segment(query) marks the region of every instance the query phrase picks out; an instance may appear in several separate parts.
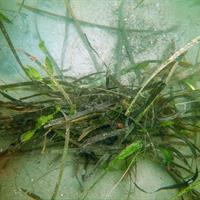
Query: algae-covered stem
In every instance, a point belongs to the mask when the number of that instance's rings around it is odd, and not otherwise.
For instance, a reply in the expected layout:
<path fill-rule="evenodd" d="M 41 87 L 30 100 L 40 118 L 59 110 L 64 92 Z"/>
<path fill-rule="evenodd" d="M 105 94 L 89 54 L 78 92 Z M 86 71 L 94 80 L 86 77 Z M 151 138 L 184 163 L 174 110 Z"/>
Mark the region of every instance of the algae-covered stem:
<path fill-rule="evenodd" d="M 46 70 L 45 66 L 35 57 L 26 52 L 27 51 L 21 50 L 22 52 L 32 60 L 40 67 L 46 72 L 52 82 L 58 90 L 63 96 L 67 102 L 70 106 L 71 111 L 75 111 L 74 108 L 73 102 L 71 100 L 69 96 L 64 89 L 54 77 L 53 75 L 48 72 L 48 70 Z"/>
<path fill-rule="evenodd" d="M 42 198 L 35 194 L 31 192 L 30 192 L 27 190 L 23 188 L 21 188 L 21 191 L 27 195 L 30 199 L 35 200 L 44 200 Z"/>
<path fill-rule="evenodd" d="M 200 41 L 200 35 L 193 39 L 183 47 L 177 51 L 165 62 L 146 80 L 143 84 L 142 86 L 136 95 L 133 99 L 128 108 L 125 114 L 127 116 L 129 116 L 133 110 L 135 102 L 136 102 L 142 92 L 145 88 L 150 82 L 153 78 L 154 78 L 164 69 L 170 64 L 174 61 L 180 56 L 183 54 L 195 45 L 199 43 Z"/>

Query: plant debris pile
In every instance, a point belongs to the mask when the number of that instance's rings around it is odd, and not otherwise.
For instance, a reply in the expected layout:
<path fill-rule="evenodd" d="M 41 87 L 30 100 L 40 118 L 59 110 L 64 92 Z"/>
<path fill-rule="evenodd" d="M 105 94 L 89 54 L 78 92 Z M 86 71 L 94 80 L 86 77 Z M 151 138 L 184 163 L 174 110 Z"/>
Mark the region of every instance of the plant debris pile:
<path fill-rule="evenodd" d="M 106 163 L 120 161 L 130 160 L 134 155 L 148 157 L 159 162 L 174 175 L 178 178 L 180 175 L 179 168 L 188 172 L 192 175 L 191 166 L 185 155 L 180 150 L 180 146 L 188 148 L 191 152 L 191 158 L 196 159 L 200 151 L 195 144 L 194 139 L 196 134 L 199 130 L 198 121 L 199 111 L 196 109 L 199 103 L 198 100 L 200 94 L 198 89 L 194 90 L 186 86 L 183 90 L 169 89 L 164 78 L 166 74 L 175 64 L 169 66 L 151 81 L 145 88 L 136 102 L 130 114 L 126 114 L 130 106 L 131 102 L 141 89 L 141 86 L 135 89 L 130 85 L 125 85 L 120 82 L 111 74 L 103 72 L 99 73 L 95 73 L 79 78 L 54 75 L 55 72 L 48 56 L 43 64 L 36 60 L 33 61 L 38 63 L 50 77 L 43 77 L 32 66 L 27 66 L 26 73 L 31 80 L 25 82 L 0 86 L 1 100 L 1 115 L 0 120 L 1 130 L 19 136 L 14 145 L 17 149 L 22 147 L 33 140 L 38 140 L 41 148 L 48 147 L 49 144 L 65 141 L 66 130 L 69 130 L 69 148 L 74 148 L 79 155 L 89 158 L 93 163 L 97 163 L 103 156 L 107 155 Z M 180 98 L 187 102 L 192 101 L 191 107 L 186 111 L 181 111 L 176 108 Z M 17 98 L 10 95 L 8 91 L 14 91 L 17 93 L 21 91 L 25 94 L 31 93 L 33 94 Z M 181 161 L 182 165 L 176 163 L 177 160 Z"/>

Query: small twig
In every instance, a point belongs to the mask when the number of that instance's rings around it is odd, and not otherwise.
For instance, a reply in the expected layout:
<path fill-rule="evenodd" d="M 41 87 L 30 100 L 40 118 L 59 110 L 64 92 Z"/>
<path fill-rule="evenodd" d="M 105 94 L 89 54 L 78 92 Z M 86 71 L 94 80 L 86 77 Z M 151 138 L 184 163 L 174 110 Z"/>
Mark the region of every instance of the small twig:
<path fill-rule="evenodd" d="M 47 136 L 50 131 L 51 133 L 51 129 L 49 129 L 44 135 L 44 141 L 42 151 L 41 153 L 45 153 L 47 141 Z"/>

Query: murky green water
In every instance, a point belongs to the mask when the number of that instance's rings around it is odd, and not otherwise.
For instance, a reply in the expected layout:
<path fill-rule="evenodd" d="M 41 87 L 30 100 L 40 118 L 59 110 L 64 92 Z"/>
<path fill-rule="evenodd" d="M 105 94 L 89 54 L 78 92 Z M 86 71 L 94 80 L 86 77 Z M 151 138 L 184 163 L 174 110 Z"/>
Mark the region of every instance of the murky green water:
<path fill-rule="evenodd" d="M 198 1 L 193 0 L 189 1 L 183 0 L 163 1 L 155 0 L 145 1 L 135 9 L 139 1 L 127 0 L 124 5 L 122 13 L 122 17 L 125 23 L 125 27 L 129 29 L 133 29 L 133 31 L 127 32 L 128 41 L 130 44 L 130 49 L 136 62 L 147 59 L 159 59 L 162 54 L 162 50 L 173 40 L 176 45 L 176 49 L 178 49 L 191 39 L 199 34 L 200 30 L 199 21 L 199 13 L 200 6 Z M 21 48 L 27 50 L 33 54 L 41 57 L 41 54 L 38 50 L 38 35 L 36 31 L 36 24 L 37 24 L 41 37 L 45 42 L 51 53 L 56 60 L 58 64 L 61 64 L 61 58 L 65 27 L 65 23 L 62 17 L 57 17 L 41 13 L 37 15 L 29 10 L 22 8 L 21 14 L 17 14 L 18 6 L 14 0 L 5 1 L 2 0 L 0 5 L 3 12 L 12 18 L 17 15 L 14 20 L 12 25 L 6 26 L 16 48 Z M 92 0 L 72 1 L 73 8 L 77 18 L 89 22 L 110 27 L 118 27 L 119 15 L 118 9 L 119 5 L 119 1 L 113 0 L 106 0 L 100 1 Z M 70 22 L 68 33 L 66 40 L 66 51 L 64 54 L 63 67 L 67 69 L 70 68 L 71 73 L 87 73 L 95 70 L 94 65 L 88 53 L 76 32 Z M 116 54 L 116 50 L 118 35 L 118 31 L 95 27 L 92 27 L 83 25 L 83 29 L 92 45 L 97 51 L 102 59 L 112 68 L 116 65 L 116 61 L 120 59 Z M 17 76 L 17 65 L 7 47 L 6 42 L 1 38 L 1 50 L 0 59 L 4 62 L 4 66 L 0 69 L 6 78 L 10 74 Z M 26 1 L 26 4 L 35 8 L 39 8 L 56 14 L 64 16 L 65 12 L 62 1 L 35 1 Z M 126 64 L 126 56 L 124 52 L 121 57 L 122 62 Z M 28 61 L 21 55 L 20 55 L 26 64 Z"/>

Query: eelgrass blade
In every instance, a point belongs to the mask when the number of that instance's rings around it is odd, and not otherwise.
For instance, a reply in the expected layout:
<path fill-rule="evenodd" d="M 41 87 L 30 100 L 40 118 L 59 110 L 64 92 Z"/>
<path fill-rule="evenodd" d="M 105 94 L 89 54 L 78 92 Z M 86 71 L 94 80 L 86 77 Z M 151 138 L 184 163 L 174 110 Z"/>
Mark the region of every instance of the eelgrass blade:
<path fill-rule="evenodd" d="M 63 175 L 64 171 L 65 164 L 67 159 L 68 149 L 69 144 L 70 132 L 70 123 L 69 125 L 68 120 L 66 114 L 62 111 L 61 111 L 64 116 L 64 117 L 66 121 L 66 126 L 65 137 L 65 141 L 63 149 L 62 160 L 60 165 L 60 169 L 57 182 L 56 181 L 56 185 L 54 191 L 52 195 L 51 200 L 55 200 L 58 194 L 59 190 Z"/>
<path fill-rule="evenodd" d="M 6 40 L 11 51 L 17 62 L 26 75 L 27 75 L 26 72 L 24 65 L 23 65 L 21 60 L 18 55 L 12 42 L 10 36 L 9 36 L 7 31 L 0 17 L 0 29 L 4 36 Z M 25 78 L 24 75 L 23 75 L 19 72 L 20 75 L 24 78 Z M 8 19 L 4 17 L 4 18 L 2 17 L 2 18 L 5 22 L 5 19 Z M 7 20 L 6 21 L 7 23 Z"/>
<path fill-rule="evenodd" d="M 88 40 L 86 35 L 83 31 L 78 20 L 76 18 L 71 7 L 70 0 L 66 0 L 67 11 L 72 18 L 74 27 L 76 28 L 77 32 L 79 35 L 86 49 L 87 50 L 90 57 L 93 62 L 94 66 L 95 67 L 97 71 L 101 71 L 101 68 L 97 60 L 95 55 L 94 54 L 92 48 L 91 50 L 91 45 L 92 44 L 88 43 Z"/>
<path fill-rule="evenodd" d="M 135 103 L 141 94 L 142 92 L 145 88 L 152 80 L 154 78 L 164 69 L 170 64 L 173 62 L 180 56 L 186 52 L 195 45 L 199 43 L 200 41 L 200 36 L 197 36 L 197 37 L 193 39 L 182 48 L 174 53 L 171 57 L 158 68 L 155 71 L 142 85 L 142 86 L 136 95 L 131 102 L 125 114 L 128 116 L 130 115 L 133 109 Z"/>
<path fill-rule="evenodd" d="M 51 12 L 37 8 L 26 5 L 23 5 L 24 8 L 30 11 L 43 16 L 47 16 L 47 17 L 59 20 L 66 21 L 69 23 L 73 23 L 73 19 L 71 17 L 67 17 L 63 15 L 61 15 Z M 114 27 L 110 26 L 102 25 L 89 22 L 78 19 L 76 20 L 81 24 L 79 25 L 90 27 L 98 28 L 109 31 L 116 32 L 119 30 L 118 27 Z M 172 30 L 177 27 L 171 27 L 171 28 L 164 30 L 160 30 L 156 31 L 152 29 L 133 29 L 127 28 L 126 31 L 130 33 L 136 32 L 137 33 L 143 33 L 156 34 L 160 34 L 172 31 Z"/>

